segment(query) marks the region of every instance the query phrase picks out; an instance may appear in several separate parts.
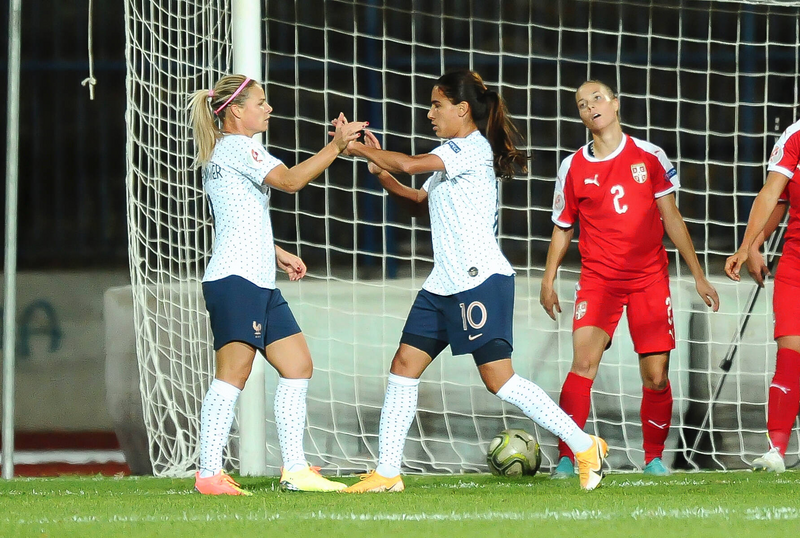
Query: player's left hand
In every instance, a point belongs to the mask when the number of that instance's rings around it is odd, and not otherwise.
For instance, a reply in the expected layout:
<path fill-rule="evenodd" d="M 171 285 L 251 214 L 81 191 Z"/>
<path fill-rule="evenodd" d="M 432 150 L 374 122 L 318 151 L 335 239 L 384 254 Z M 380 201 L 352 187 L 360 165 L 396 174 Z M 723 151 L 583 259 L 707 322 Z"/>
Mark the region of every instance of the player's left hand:
<path fill-rule="evenodd" d="M 333 137 L 333 141 L 342 153 L 346 155 L 350 155 L 349 148 L 351 143 L 353 143 L 360 137 L 362 132 L 369 124 L 368 122 L 349 122 L 341 111 L 337 118 L 333 119 L 331 122 L 336 131 L 329 131 L 328 134 Z"/>
<path fill-rule="evenodd" d="M 712 307 L 712 311 L 717 312 L 719 309 L 719 297 L 717 292 L 713 285 L 704 277 L 700 279 L 696 280 L 696 290 L 707 306 Z"/>
<path fill-rule="evenodd" d="M 307 271 L 307 267 L 301 258 L 282 249 L 276 249 L 276 259 L 277 267 L 286 273 L 291 281 L 296 281 L 302 279 L 305 275 Z"/>
<path fill-rule="evenodd" d="M 759 287 L 764 287 L 764 278 L 771 275 L 770 271 L 763 258 L 761 252 L 757 249 L 752 249 L 746 262 L 748 271 Z"/>
<path fill-rule="evenodd" d="M 740 270 L 742 265 L 746 263 L 749 257 L 749 253 L 744 249 L 740 249 L 733 255 L 727 258 L 724 269 L 727 276 L 734 281 L 740 281 Z"/>

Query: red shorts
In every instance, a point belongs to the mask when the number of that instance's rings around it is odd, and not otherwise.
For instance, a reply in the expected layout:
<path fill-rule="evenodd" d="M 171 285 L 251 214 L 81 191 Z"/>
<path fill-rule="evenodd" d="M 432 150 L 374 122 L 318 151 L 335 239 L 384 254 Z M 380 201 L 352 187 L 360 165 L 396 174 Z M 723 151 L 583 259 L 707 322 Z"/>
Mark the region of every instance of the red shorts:
<path fill-rule="evenodd" d="M 785 336 L 800 336 L 800 287 L 791 284 L 783 280 L 774 280 L 773 306 L 774 318 L 775 323 L 774 328 L 774 337 L 775 339 Z"/>
<path fill-rule="evenodd" d="M 601 328 L 612 338 L 623 311 L 623 307 L 627 307 L 628 324 L 635 351 L 639 354 L 666 352 L 675 348 L 675 330 L 673 320 L 673 313 L 668 276 L 644 288 L 632 291 L 612 288 L 602 281 L 581 279 L 576 288 L 575 310 L 573 320 L 573 331 L 586 326 L 593 326 Z"/>

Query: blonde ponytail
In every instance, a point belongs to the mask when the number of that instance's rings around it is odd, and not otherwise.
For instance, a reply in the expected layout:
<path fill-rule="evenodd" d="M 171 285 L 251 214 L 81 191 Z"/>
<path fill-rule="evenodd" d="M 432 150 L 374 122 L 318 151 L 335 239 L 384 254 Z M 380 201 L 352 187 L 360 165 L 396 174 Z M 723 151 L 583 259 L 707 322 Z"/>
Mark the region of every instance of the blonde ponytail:
<path fill-rule="evenodd" d="M 232 105 L 242 105 L 247 98 L 251 86 L 258 83 L 242 75 L 228 75 L 221 78 L 215 85 L 213 90 L 201 89 L 191 94 L 189 102 L 190 122 L 193 128 L 197 154 L 196 159 L 196 165 L 205 166 L 210 160 L 217 142 L 223 136 L 219 125 L 223 123 L 228 109 Z"/>
<path fill-rule="evenodd" d="M 196 146 L 196 164 L 202 166 L 206 165 L 210 160 L 215 146 L 218 139 L 222 136 L 214 118 L 209 101 L 210 91 L 206 89 L 202 89 L 195 92 L 191 95 L 189 107 L 190 111 L 190 120 L 194 133 L 194 138 Z"/>

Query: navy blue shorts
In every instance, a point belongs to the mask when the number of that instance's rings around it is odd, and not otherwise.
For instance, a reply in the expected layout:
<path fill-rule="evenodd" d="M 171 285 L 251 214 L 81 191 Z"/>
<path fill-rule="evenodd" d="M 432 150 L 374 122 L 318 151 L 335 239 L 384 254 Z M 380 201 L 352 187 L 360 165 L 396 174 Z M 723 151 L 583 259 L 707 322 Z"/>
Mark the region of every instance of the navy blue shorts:
<path fill-rule="evenodd" d="M 268 289 L 262 288 L 239 276 L 230 276 L 215 281 L 203 282 L 202 287 L 207 310 L 209 314 L 214 341 L 215 351 L 227 344 L 235 341 L 247 343 L 258 349 L 263 349 L 270 344 L 281 339 L 301 332 L 299 327 L 287 303 L 278 289 Z"/>
<path fill-rule="evenodd" d="M 404 335 L 414 335 L 443 342 L 441 346 L 433 349 L 436 354 L 449 344 L 454 355 L 472 353 L 492 341 L 502 340 L 507 343 L 508 356 L 495 358 L 509 358 L 513 342 L 514 277 L 494 274 L 476 288 L 448 296 L 437 295 L 424 290 L 419 292 L 409 314 L 403 331 L 404 337 L 403 342 L 413 345 L 413 338 L 409 339 Z"/>

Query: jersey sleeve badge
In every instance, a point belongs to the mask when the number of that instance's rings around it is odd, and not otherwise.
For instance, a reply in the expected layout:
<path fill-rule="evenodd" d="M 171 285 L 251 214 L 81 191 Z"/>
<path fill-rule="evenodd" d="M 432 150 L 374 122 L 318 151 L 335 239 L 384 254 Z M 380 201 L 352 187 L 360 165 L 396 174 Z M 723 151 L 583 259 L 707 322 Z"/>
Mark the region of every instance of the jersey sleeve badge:
<path fill-rule="evenodd" d="M 638 183 L 643 183 L 647 181 L 648 176 L 646 167 L 644 163 L 639 163 L 631 165 L 631 170 L 633 179 Z"/>
<path fill-rule="evenodd" d="M 453 152 L 455 153 L 459 153 L 461 150 L 461 148 L 453 141 L 448 141 L 448 145 Z"/>
<path fill-rule="evenodd" d="M 780 144 L 776 144 L 773 149 L 769 159 L 769 164 L 774 165 L 780 163 L 783 157 L 783 148 Z"/>
<path fill-rule="evenodd" d="M 257 166 L 261 165 L 264 161 L 264 157 L 261 153 L 257 148 L 251 148 L 250 156 L 251 158 L 255 164 Z"/>
<path fill-rule="evenodd" d="M 564 209 L 565 205 L 565 200 L 562 191 L 556 191 L 554 197 L 553 208 L 555 211 L 560 213 Z"/>

